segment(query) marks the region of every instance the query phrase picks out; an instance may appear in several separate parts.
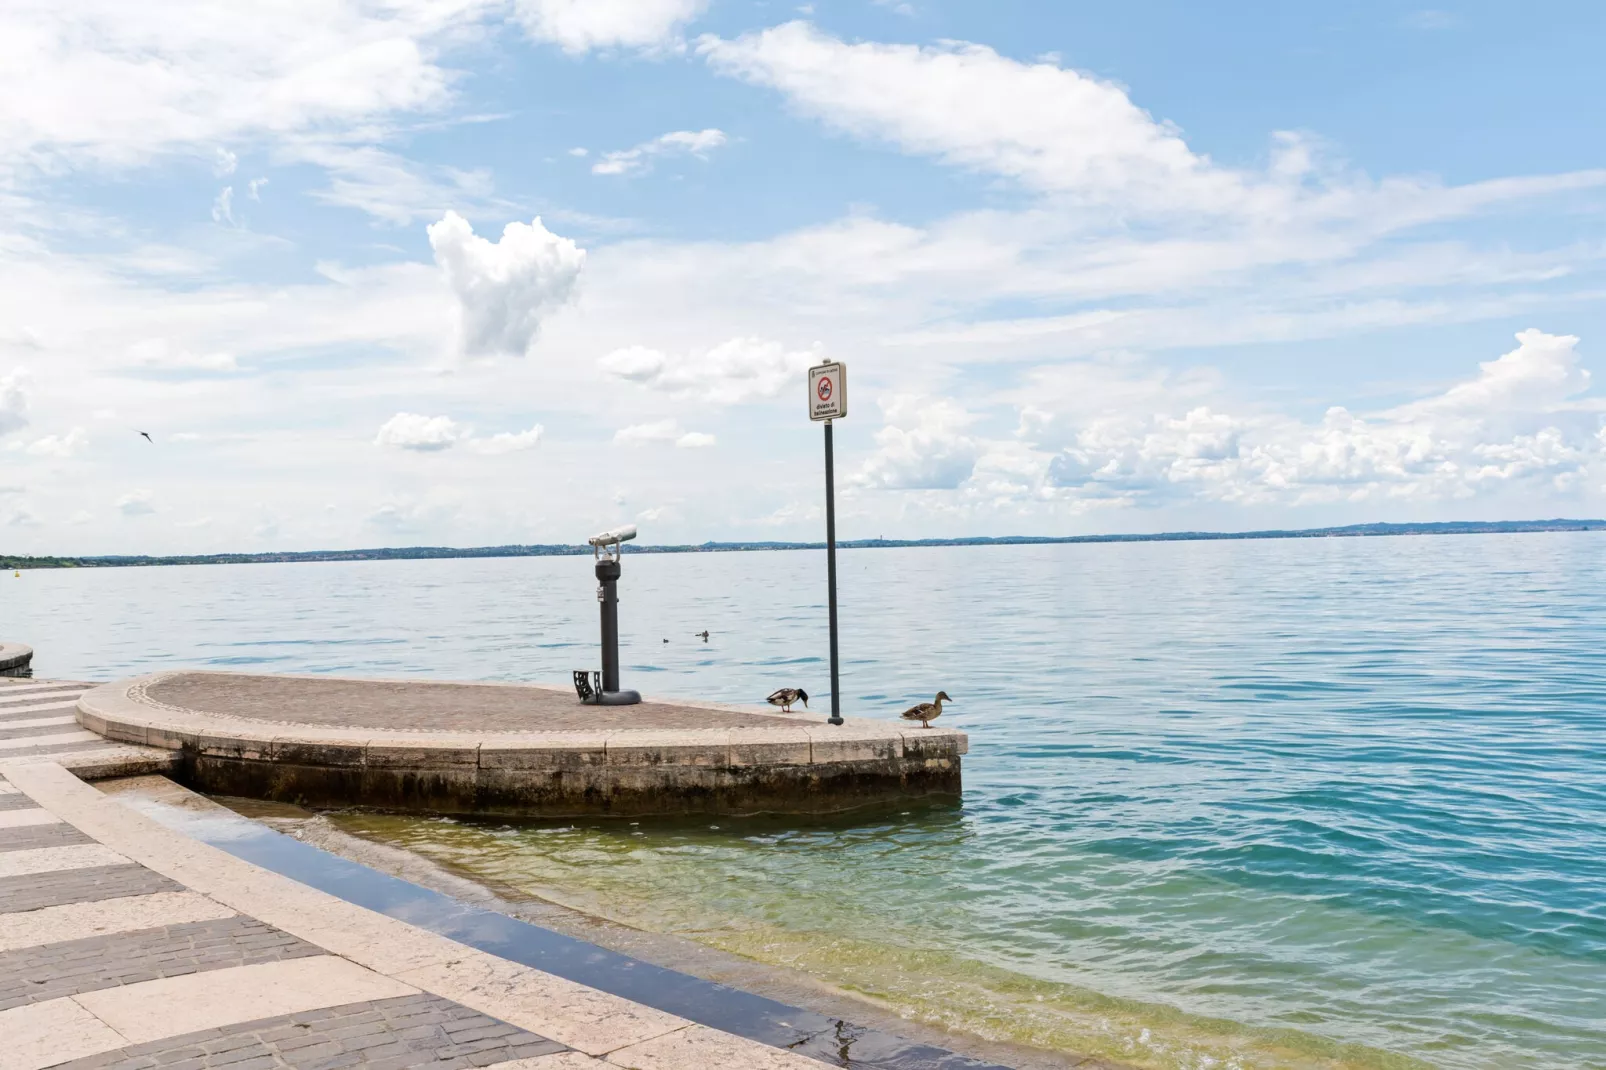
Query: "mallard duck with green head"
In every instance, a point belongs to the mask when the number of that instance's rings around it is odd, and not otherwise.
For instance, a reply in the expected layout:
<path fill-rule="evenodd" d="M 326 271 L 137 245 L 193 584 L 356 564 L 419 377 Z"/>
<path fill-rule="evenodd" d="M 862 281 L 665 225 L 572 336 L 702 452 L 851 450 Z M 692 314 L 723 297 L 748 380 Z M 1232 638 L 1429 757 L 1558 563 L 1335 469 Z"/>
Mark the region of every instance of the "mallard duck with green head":
<path fill-rule="evenodd" d="M 938 691 L 933 702 L 918 704 L 904 711 L 900 716 L 904 719 L 920 721 L 925 729 L 930 727 L 930 721 L 940 716 L 942 712 L 942 705 L 945 701 L 950 702 L 955 701 L 944 691 Z"/>
<path fill-rule="evenodd" d="M 792 704 L 801 700 L 806 707 L 808 703 L 808 696 L 805 690 L 794 688 L 782 688 L 769 695 L 766 700 L 769 704 L 780 707 L 783 713 L 790 713 Z"/>

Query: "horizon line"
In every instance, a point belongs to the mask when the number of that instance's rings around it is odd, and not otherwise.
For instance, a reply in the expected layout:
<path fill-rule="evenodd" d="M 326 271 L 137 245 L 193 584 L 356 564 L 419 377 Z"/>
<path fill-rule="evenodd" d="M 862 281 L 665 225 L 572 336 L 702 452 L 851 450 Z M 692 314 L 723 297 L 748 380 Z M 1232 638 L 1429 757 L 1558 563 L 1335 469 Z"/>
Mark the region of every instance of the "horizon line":
<path fill-rule="evenodd" d="M 1606 519 L 1560 519 L 1508 521 L 1379 522 L 1298 529 L 1263 529 L 1233 532 L 1189 531 L 1123 534 L 971 536 L 921 539 L 857 539 L 837 541 L 838 549 L 910 548 L 955 546 L 1076 544 L 1081 543 L 1211 541 L 1412 535 L 1486 534 L 1606 530 Z M 421 546 L 328 550 L 149 555 L 0 555 L 0 568 L 138 567 L 201 564 L 291 563 L 360 560 L 391 560 L 583 555 L 593 550 L 588 544 L 551 543 L 547 544 L 509 544 L 475 547 Z M 624 545 L 624 553 L 744 552 L 826 549 L 826 543 L 773 540 L 708 541 L 698 544 Z"/>

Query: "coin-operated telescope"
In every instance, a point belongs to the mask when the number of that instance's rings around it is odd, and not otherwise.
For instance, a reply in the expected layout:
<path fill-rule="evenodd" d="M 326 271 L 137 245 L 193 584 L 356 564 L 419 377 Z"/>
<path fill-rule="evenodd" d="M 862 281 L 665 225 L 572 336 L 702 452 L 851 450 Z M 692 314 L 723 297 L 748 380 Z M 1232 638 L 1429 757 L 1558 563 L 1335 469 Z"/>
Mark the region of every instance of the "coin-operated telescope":
<path fill-rule="evenodd" d="M 602 668 L 600 673 L 579 670 L 574 673 L 576 691 L 583 703 L 599 705 L 628 705 L 640 703 L 641 697 L 637 691 L 620 689 L 618 649 L 617 583 L 621 575 L 620 555 L 622 543 L 637 538 L 637 529 L 632 525 L 604 532 L 587 540 L 594 550 L 595 572 L 598 583 L 597 595 L 600 606 Z"/>

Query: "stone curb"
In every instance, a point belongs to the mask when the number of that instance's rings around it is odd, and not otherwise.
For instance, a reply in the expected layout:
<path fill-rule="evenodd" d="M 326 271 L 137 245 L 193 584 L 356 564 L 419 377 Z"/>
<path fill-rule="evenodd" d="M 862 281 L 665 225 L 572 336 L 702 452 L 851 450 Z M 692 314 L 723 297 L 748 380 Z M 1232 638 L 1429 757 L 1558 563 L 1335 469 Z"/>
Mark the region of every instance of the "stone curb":
<path fill-rule="evenodd" d="M 29 666 L 34 652 L 32 648 L 24 644 L 16 643 L 0 642 L 0 672 L 7 672 Z"/>

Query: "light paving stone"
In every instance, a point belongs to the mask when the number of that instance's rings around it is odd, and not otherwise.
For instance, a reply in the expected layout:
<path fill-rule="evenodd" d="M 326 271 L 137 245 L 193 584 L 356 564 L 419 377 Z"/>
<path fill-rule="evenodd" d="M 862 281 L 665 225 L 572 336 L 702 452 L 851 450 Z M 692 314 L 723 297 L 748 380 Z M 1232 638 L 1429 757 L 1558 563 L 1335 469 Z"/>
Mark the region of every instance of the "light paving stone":
<path fill-rule="evenodd" d="M 466 948 L 460 959 L 400 974 L 400 979 L 589 1054 L 599 1055 L 658 1036 L 690 1024 L 684 1019 L 543 972 Z"/>
<path fill-rule="evenodd" d="M 0 751 L 94 742 L 99 742 L 100 738 L 93 733 L 81 730 L 57 733 L 49 735 L 26 737 L 18 739 L 0 739 Z"/>
<path fill-rule="evenodd" d="M 37 684 L 9 684 L 0 686 L 0 701 L 9 701 L 32 697 L 36 697 L 41 694 L 80 694 L 89 689 L 78 685 L 65 685 L 49 683 Z"/>
<path fill-rule="evenodd" d="M 74 710 L 77 705 L 76 699 L 65 701 L 55 701 L 47 703 L 29 704 L 16 703 L 12 704 L 0 704 L 0 718 L 6 718 L 33 713 L 40 713 L 49 711 Z"/>
<path fill-rule="evenodd" d="M 69 997 L 0 1012 L 0 1070 L 36 1070 L 72 1059 L 121 1046 L 127 1040 Z"/>
<path fill-rule="evenodd" d="M 155 980 L 322 955 L 321 949 L 251 918 L 238 916 L 109 934 L 0 952 L 0 1009 Z"/>
<path fill-rule="evenodd" d="M 324 1007 L 415 994 L 414 987 L 331 955 L 232 968 L 147 982 L 76 996 L 75 1000 L 133 1044 L 160 1038 Z"/>
<path fill-rule="evenodd" d="M 44 848 L 0 853 L 0 878 L 47 873 L 53 871 L 115 865 L 129 862 L 127 858 L 99 843 Z"/>
<path fill-rule="evenodd" d="M 606 1057 L 609 1063 L 635 1070 L 706 1070 L 726 1067 L 744 1070 L 819 1070 L 820 1063 L 810 1058 L 700 1025 L 695 1025 L 641 1043 L 610 1052 Z"/>
<path fill-rule="evenodd" d="M 18 913 L 0 914 L 0 951 L 79 940 L 107 934 L 222 919 L 236 915 L 230 908 L 198 893 L 184 892 L 161 892 L 96 901 L 50 906 Z"/>
<path fill-rule="evenodd" d="M 0 878 L 0 914 L 13 914 L 52 906 L 103 901 L 139 895 L 181 890 L 180 886 L 169 878 L 138 865 L 115 865 Z"/>
<path fill-rule="evenodd" d="M 0 796 L 13 795 L 21 794 L 19 789 L 7 782 L 0 781 Z"/>
<path fill-rule="evenodd" d="M 94 843 L 92 839 L 77 829 L 65 823 L 52 823 L 19 828 L 0 829 L 0 855 L 18 851 Z M 29 813 L 32 811 L 11 811 L 6 813 Z"/>
<path fill-rule="evenodd" d="M 20 729 L 26 729 L 74 725 L 78 723 L 76 717 L 69 715 L 49 717 L 15 717 L 11 715 L 0 715 L 0 732 L 9 732 Z"/>
<path fill-rule="evenodd" d="M 22 808 L 0 811 L 0 830 L 62 823 L 59 817 L 42 808 L 35 807 L 26 809 Z"/>
<path fill-rule="evenodd" d="M 492 1064 L 485 1070 L 606 1070 L 608 1064 L 579 1052 L 568 1051 L 555 1054 Z"/>

